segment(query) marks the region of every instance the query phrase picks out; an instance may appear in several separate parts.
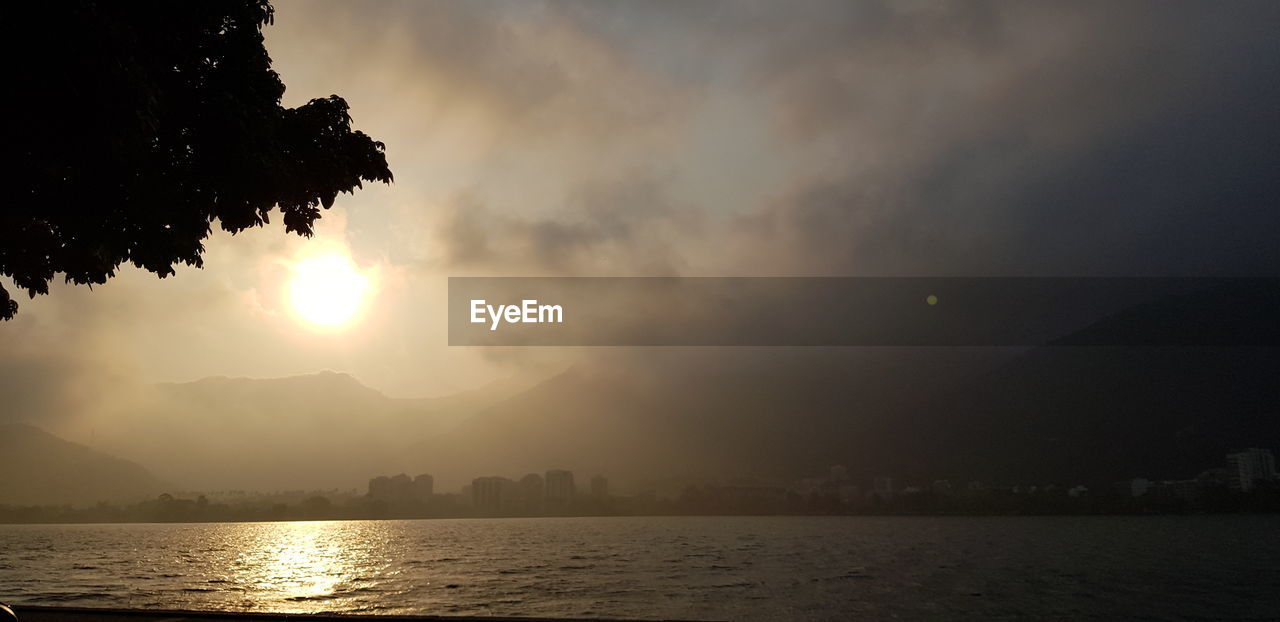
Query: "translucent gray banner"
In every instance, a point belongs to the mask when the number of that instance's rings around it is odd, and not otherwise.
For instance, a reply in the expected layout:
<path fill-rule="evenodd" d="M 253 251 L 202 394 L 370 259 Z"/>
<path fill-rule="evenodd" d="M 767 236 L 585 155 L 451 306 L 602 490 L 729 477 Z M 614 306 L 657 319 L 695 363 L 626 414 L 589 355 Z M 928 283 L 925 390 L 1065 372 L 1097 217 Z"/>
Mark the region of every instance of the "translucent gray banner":
<path fill-rule="evenodd" d="M 455 346 L 1023 346 L 1046 345 L 1115 346 L 1280 346 L 1280 278 L 1100 278 L 768 277 L 450 277 L 449 282 L 449 344 Z"/>

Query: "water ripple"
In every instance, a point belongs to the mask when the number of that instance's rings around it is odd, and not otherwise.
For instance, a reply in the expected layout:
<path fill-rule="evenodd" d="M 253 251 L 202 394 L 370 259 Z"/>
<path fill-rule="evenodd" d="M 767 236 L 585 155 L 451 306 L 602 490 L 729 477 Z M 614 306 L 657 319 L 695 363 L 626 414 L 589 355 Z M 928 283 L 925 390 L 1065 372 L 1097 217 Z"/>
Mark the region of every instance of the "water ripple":
<path fill-rule="evenodd" d="M 927 518 L 635 518 L 381 521 L 164 525 L 0 526 L 0 599 L 30 604 L 305 613 L 351 613 L 772 620 L 818 620 L 838 618 L 1002 618 L 1055 616 L 1109 618 L 1280 618 L 1280 592 L 1272 579 L 1280 545 L 1266 517 L 1223 517 Z"/>

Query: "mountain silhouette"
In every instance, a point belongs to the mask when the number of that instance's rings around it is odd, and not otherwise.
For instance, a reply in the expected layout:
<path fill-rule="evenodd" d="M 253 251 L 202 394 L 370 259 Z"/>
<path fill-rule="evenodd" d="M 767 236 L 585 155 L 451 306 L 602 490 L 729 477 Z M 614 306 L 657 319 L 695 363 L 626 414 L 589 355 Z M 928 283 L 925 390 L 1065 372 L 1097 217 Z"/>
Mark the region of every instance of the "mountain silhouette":
<path fill-rule="evenodd" d="M 65 504 L 89 504 L 101 501 L 134 501 L 154 496 L 163 490 L 165 485 L 136 463 L 111 456 L 82 445 L 64 440 L 33 426 L 16 424 L 0 424 L 0 504 L 16 505 Z"/>
<path fill-rule="evenodd" d="M 452 430 L 414 446 L 408 454 L 415 469 L 436 473 L 438 484 L 457 485 L 479 474 L 517 475 L 562 467 L 582 473 L 603 473 L 625 484 L 656 480 L 797 477 L 825 473 L 831 464 L 844 464 L 871 474 L 895 458 L 896 448 L 882 442 L 883 430 L 899 424 L 891 417 L 921 400 L 921 389 L 942 390 L 956 385 L 978 370 L 989 369 L 1009 357 L 1005 351 L 969 349 L 779 348 L 774 349 L 621 351 L 597 355 L 557 377 L 480 412 Z"/>
<path fill-rule="evenodd" d="M 1125 477 L 1183 479 L 1224 463 L 1224 454 L 1250 446 L 1280 446 L 1280 348 L 1273 345 L 1227 347 L 1213 344 L 1278 344 L 1280 293 L 1271 288 L 1225 287 L 1173 296 L 1122 311 L 1024 355 L 959 390 L 940 395 L 929 406 L 937 421 L 929 434 L 904 443 L 913 461 L 899 465 L 907 472 L 951 472 L 981 479 L 1103 483 Z M 1122 347 L 1080 347 L 1081 343 L 1128 343 Z"/>

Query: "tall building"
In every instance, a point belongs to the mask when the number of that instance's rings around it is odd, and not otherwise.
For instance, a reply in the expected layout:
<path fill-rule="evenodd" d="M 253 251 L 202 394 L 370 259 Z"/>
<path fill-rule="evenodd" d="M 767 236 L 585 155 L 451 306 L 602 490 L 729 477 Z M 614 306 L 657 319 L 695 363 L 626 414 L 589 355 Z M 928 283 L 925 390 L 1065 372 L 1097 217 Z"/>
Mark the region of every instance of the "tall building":
<path fill-rule="evenodd" d="M 370 479 L 368 487 L 368 496 L 371 500 L 375 500 L 393 503 L 401 503 L 413 500 L 428 500 L 433 492 L 433 479 L 431 475 L 419 475 L 415 480 L 403 473 L 392 477 L 380 476 Z"/>
<path fill-rule="evenodd" d="M 590 481 L 590 488 L 592 497 L 601 498 L 606 497 L 608 493 L 608 479 L 601 475 L 595 475 Z"/>
<path fill-rule="evenodd" d="M 1114 486 L 1116 491 L 1125 496 L 1136 498 L 1146 495 L 1152 486 L 1152 482 L 1145 478 L 1132 478 L 1116 482 Z"/>
<path fill-rule="evenodd" d="M 481 512 L 496 513 L 506 512 L 512 509 L 515 504 L 517 487 L 515 482 L 507 478 L 494 476 L 477 478 L 472 481 L 471 489 L 474 507 Z"/>
<path fill-rule="evenodd" d="M 564 470 L 548 470 L 545 474 L 545 499 L 548 507 L 563 507 L 568 505 L 573 501 L 575 493 L 574 477 L 572 472 Z"/>
<path fill-rule="evenodd" d="M 843 482 L 849 479 L 847 467 L 840 465 L 832 465 L 829 470 L 829 480 L 836 482 Z"/>
<path fill-rule="evenodd" d="M 368 489 L 368 498 L 375 500 L 389 500 L 393 495 L 391 482 L 390 478 L 383 476 L 378 476 L 369 480 Z"/>
<path fill-rule="evenodd" d="M 404 473 L 402 473 L 390 478 L 391 493 L 394 500 L 406 500 L 411 496 L 413 486 L 412 479 Z"/>
<path fill-rule="evenodd" d="M 1229 484 L 1231 489 L 1236 492 L 1249 492 L 1253 490 L 1259 481 L 1272 481 L 1278 478 L 1274 456 L 1270 450 L 1255 448 L 1250 448 L 1243 451 L 1227 455 Z"/>
<path fill-rule="evenodd" d="M 892 477 L 884 476 L 882 477 L 877 477 L 873 479 L 873 493 L 882 497 L 891 497 L 894 492 Z"/>
<path fill-rule="evenodd" d="M 412 487 L 413 489 L 413 496 L 416 500 L 423 501 L 429 501 L 434 493 L 434 480 L 432 475 L 428 474 L 421 474 L 414 478 Z"/>

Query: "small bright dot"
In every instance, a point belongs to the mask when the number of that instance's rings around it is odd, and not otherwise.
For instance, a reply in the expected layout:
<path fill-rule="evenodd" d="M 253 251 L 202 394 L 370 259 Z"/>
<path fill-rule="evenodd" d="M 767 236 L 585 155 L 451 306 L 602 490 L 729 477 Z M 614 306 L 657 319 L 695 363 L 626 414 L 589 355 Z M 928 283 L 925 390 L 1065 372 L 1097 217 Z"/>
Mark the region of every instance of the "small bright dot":
<path fill-rule="evenodd" d="M 935 306 L 938 302 L 938 297 L 935 295 L 929 294 L 926 299 L 927 304 L 931 306 Z"/>

